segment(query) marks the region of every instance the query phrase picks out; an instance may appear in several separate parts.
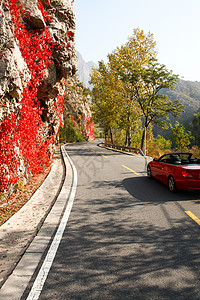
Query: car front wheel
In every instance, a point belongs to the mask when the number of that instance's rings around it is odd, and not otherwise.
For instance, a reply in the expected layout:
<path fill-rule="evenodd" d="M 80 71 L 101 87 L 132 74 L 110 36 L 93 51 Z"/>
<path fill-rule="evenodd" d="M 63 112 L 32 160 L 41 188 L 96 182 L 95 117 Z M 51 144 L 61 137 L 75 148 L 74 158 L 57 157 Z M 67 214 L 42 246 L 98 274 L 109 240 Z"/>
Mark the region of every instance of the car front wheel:
<path fill-rule="evenodd" d="M 168 179 L 168 187 L 171 192 L 176 192 L 176 186 L 174 178 L 171 174 Z"/>

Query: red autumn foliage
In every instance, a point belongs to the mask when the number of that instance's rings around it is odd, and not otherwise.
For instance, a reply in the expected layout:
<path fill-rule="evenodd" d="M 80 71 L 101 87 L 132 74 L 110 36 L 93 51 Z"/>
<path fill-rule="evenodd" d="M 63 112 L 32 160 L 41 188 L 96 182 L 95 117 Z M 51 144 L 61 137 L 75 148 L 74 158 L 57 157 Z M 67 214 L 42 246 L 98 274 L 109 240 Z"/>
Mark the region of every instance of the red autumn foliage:
<path fill-rule="evenodd" d="M 28 32 L 23 21 L 24 16 L 28 18 L 29 14 L 20 4 L 18 0 L 4 0 L 3 4 L 6 5 L 11 12 L 15 38 L 17 39 L 21 53 L 27 65 L 31 80 L 24 89 L 22 93 L 21 108 L 18 114 L 11 113 L 4 118 L 0 124 L 0 192 L 4 192 L 12 184 L 17 183 L 21 176 L 27 176 L 20 173 L 21 164 L 26 167 L 26 172 L 31 175 L 36 175 L 44 170 L 49 165 L 50 159 L 48 153 L 48 148 L 51 143 L 56 143 L 55 135 L 50 134 L 48 139 L 44 139 L 42 128 L 45 128 L 41 118 L 43 108 L 41 107 L 37 97 L 38 90 L 42 81 L 43 81 L 45 72 L 51 63 L 52 50 L 63 46 L 53 42 L 47 26 L 44 30 L 36 30 L 32 33 Z M 64 100 L 64 95 L 59 95 L 54 103 L 54 109 L 57 114 L 57 119 L 62 126 L 62 112 Z M 84 135 L 95 139 L 93 124 L 90 117 L 86 115 L 86 131 L 80 121 Z M 51 22 L 43 5 L 41 0 L 38 0 L 38 6 L 46 22 Z M 68 41 L 74 34 L 72 31 L 67 31 L 66 35 L 67 47 L 72 47 Z M 48 0 L 44 3 L 45 7 L 50 5 Z M 0 54 L 1 59 L 3 54 Z"/>
<path fill-rule="evenodd" d="M 13 113 L 6 116 L 0 125 L 0 192 L 5 191 L 11 184 L 15 184 L 18 180 L 20 175 L 20 165 L 22 160 L 29 174 L 34 175 L 42 171 L 49 165 L 50 159 L 48 153 L 48 146 L 55 141 L 55 136 L 51 135 L 48 139 L 44 140 L 41 130 L 43 123 L 41 119 L 42 109 L 37 98 L 38 89 L 44 77 L 45 71 L 51 63 L 52 50 L 55 46 L 52 41 L 49 31 L 47 26 L 43 31 L 36 31 L 32 34 L 26 30 L 23 20 L 21 16 L 29 14 L 19 4 L 18 0 L 5 0 L 4 3 L 9 9 L 11 13 L 14 26 L 14 33 L 15 37 L 18 41 L 22 55 L 28 67 L 31 79 L 24 89 L 22 95 L 21 108 L 17 116 Z M 57 112 L 57 118 L 61 121 L 61 117 L 64 99 L 64 96 L 59 95 L 54 108 Z M 38 0 L 38 6 L 45 20 L 51 21 L 47 14 L 41 1 L 42 0 Z M 49 5 L 49 1 L 47 0 L 46 5 Z M 72 32 L 67 35 L 71 36 Z"/>

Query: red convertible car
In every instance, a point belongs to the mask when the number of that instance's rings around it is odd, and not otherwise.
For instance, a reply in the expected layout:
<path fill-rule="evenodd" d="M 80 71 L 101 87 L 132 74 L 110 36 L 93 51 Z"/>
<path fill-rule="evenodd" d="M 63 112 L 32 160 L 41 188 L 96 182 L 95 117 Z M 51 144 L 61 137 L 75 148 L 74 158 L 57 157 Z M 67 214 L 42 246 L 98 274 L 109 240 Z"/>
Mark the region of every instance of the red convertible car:
<path fill-rule="evenodd" d="M 192 157 L 192 153 L 187 153 L 178 152 L 174 153 L 169 153 L 165 154 L 158 159 L 153 159 L 147 166 L 147 175 L 149 179 L 153 177 L 166 184 L 171 192 L 175 192 L 177 189 L 186 190 L 200 190 L 200 160 Z"/>

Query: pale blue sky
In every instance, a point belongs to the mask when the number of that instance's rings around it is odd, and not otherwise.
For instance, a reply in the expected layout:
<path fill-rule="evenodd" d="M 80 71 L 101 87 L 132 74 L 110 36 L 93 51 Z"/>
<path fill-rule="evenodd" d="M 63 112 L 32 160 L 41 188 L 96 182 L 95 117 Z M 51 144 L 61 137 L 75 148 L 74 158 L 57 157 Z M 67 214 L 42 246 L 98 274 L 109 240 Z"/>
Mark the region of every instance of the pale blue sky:
<path fill-rule="evenodd" d="M 83 57 L 86 62 L 91 60 L 95 62 L 102 60 L 106 61 L 107 54 L 112 52 L 118 46 L 120 46 L 126 42 L 128 37 L 132 35 L 133 29 L 138 27 L 148 33 L 148 31 L 154 34 L 154 38 L 157 44 L 158 56 L 159 62 L 165 64 L 168 69 L 172 70 L 181 77 L 184 77 L 185 80 L 200 81 L 200 0 L 122 0 L 75 0 L 73 5 L 76 18 L 76 47 Z"/>

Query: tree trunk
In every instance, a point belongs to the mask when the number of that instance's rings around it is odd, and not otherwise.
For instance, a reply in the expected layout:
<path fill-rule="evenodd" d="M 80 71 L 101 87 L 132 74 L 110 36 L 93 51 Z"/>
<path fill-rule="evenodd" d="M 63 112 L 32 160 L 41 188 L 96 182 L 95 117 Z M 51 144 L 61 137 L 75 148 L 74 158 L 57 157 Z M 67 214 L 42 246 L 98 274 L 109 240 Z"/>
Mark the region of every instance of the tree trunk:
<path fill-rule="evenodd" d="M 126 135 L 125 142 L 125 147 L 127 144 L 127 129 L 126 131 Z"/>
<path fill-rule="evenodd" d="M 113 144 L 113 139 L 111 127 L 109 127 L 110 133 L 111 144 Z"/>
<path fill-rule="evenodd" d="M 141 149 L 143 152 L 145 156 L 146 154 L 146 148 L 147 144 L 146 146 L 147 134 L 147 126 L 145 126 L 143 131 L 141 143 Z M 145 142 L 145 147 L 144 145 Z"/>
<path fill-rule="evenodd" d="M 126 130 L 126 134 L 125 147 L 127 144 L 130 148 L 131 144 L 131 135 L 130 126 L 128 126 Z M 130 112 L 128 112 L 127 119 L 129 125 L 130 123 Z"/>
<path fill-rule="evenodd" d="M 141 146 L 140 147 L 143 152 L 145 151 L 143 151 L 144 149 L 143 150 L 144 146 L 144 142 L 145 134 L 145 130 L 144 128 L 142 135 Z"/>
<path fill-rule="evenodd" d="M 105 142 L 108 143 L 108 130 L 107 126 L 104 130 L 105 136 Z"/>
<path fill-rule="evenodd" d="M 130 128 L 131 127 L 127 128 L 126 135 L 126 143 L 130 148 L 131 144 L 131 139 Z"/>
<path fill-rule="evenodd" d="M 128 146 L 131 147 L 131 137 L 129 137 L 128 140 Z"/>

